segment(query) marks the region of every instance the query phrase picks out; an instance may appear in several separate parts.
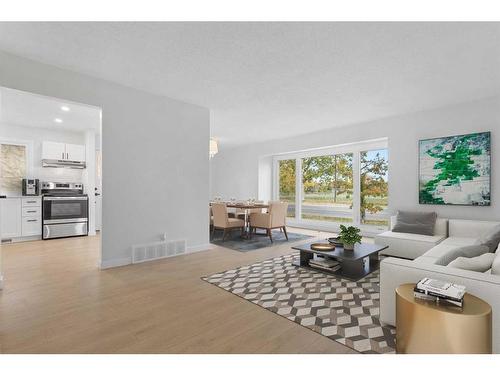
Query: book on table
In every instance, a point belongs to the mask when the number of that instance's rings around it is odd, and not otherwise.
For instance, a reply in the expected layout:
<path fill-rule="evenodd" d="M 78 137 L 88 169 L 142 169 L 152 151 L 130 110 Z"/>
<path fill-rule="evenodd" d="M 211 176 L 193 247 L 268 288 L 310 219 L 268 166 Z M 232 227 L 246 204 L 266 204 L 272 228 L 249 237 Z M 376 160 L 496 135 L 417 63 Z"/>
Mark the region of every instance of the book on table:
<path fill-rule="evenodd" d="M 414 288 L 414 296 L 421 299 L 438 302 L 442 300 L 457 306 L 462 307 L 463 305 L 463 300 L 465 293 L 465 286 L 428 278 L 424 278 L 418 282 Z"/>

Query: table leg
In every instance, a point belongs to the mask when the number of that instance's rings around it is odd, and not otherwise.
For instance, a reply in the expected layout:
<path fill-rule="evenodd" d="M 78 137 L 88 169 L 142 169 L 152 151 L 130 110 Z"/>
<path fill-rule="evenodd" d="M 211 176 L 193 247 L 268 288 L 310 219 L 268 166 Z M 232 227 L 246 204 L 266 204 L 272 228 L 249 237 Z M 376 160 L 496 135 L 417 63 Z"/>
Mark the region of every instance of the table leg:
<path fill-rule="evenodd" d="M 314 258 L 314 254 L 312 253 L 300 251 L 299 261 L 294 261 L 292 264 L 296 266 L 308 266 L 309 264 L 309 260 Z"/>

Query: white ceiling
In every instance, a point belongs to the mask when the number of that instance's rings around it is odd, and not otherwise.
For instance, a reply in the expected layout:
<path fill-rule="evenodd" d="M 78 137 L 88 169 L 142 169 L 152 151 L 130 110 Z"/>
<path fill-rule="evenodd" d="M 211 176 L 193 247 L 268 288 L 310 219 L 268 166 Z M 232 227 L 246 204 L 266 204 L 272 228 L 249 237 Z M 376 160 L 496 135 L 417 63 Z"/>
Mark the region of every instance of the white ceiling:
<path fill-rule="evenodd" d="M 500 94 L 500 23 L 216 23 L 209 23 L 0 23 L 0 48 L 13 53 L 210 108 L 211 112 L 212 135 L 220 139 L 222 145 L 234 145 L 301 134 L 328 128 L 478 99 Z"/>
<path fill-rule="evenodd" d="M 99 108 L 81 104 L 66 101 L 55 98 L 43 96 L 16 90 L 0 87 L 0 121 L 9 124 L 58 130 L 62 130 L 80 132 L 90 129 L 92 129 L 100 133 L 101 116 Z M 66 107 L 70 111 L 63 111 L 61 107 Z M 56 122 L 55 119 L 59 119 L 63 122 Z"/>

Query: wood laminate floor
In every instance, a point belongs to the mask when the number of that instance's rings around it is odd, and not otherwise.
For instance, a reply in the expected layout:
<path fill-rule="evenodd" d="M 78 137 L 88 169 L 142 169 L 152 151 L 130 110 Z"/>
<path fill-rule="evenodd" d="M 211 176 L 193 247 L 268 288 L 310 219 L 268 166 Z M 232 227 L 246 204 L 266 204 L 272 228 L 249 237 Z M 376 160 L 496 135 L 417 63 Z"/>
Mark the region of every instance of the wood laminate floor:
<path fill-rule="evenodd" d="M 203 252 L 135 265 L 105 270 L 98 270 L 100 240 L 97 236 L 11 244 L 2 246 L 5 283 L 4 290 L 0 292 L 0 353 L 355 353 L 348 348 L 203 281 L 199 277 L 291 252 L 290 244 L 243 253 L 219 247 Z"/>

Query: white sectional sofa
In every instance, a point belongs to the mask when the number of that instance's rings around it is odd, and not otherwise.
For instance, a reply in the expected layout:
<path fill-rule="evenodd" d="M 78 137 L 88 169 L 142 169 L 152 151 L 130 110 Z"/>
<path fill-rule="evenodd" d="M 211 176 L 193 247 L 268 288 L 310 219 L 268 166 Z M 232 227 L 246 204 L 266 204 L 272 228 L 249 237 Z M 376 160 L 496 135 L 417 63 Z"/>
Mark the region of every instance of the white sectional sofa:
<path fill-rule="evenodd" d="M 456 248 L 480 243 L 480 237 L 493 227 L 500 224 L 500 222 L 472 221 L 467 220 L 448 220 L 448 237 L 441 240 L 422 254 L 412 260 L 393 257 L 387 257 L 381 261 L 380 278 L 380 321 L 386 324 L 395 325 L 395 289 L 400 285 L 406 283 L 415 283 L 424 277 L 439 279 L 467 286 L 467 291 L 483 299 L 491 305 L 493 314 L 493 353 L 500 353 L 500 275 L 492 275 L 488 271 L 484 273 L 465 270 L 434 264 L 439 257 Z M 425 247 L 421 238 L 417 238 L 415 243 L 410 243 L 415 235 L 408 234 L 401 241 L 389 240 L 395 248 L 392 252 L 395 256 L 408 257 L 403 255 L 411 254 L 412 257 Z M 390 244 L 384 241 L 391 237 L 387 232 L 382 234 L 382 238 L 376 238 L 376 242 Z M 438 239 L 429 239 L 428 243 L 439 240 Z M 500 250 L 497 250 L 497 257 L 500 256 Z M 390 250 L 385 254 L 390 255 Z"/>
<path fill-rule="evenodd" d="M 391 216 L 391 230 L 380 234 L 375 237 L 375 243 L 379 245 L 388 246 L 388 248 L 380 252 L 380 256 L 389 256 L 408 259 L 414 259 L 422 255 L 432 248 L 436 246 L 446 238 L 448 234 L 448 219 L 437 218 L 434 230 L 434 235 L 432 236 L 417 234 L 393 232 L 392 231 L 396 222 L 396 216 Z"/>

